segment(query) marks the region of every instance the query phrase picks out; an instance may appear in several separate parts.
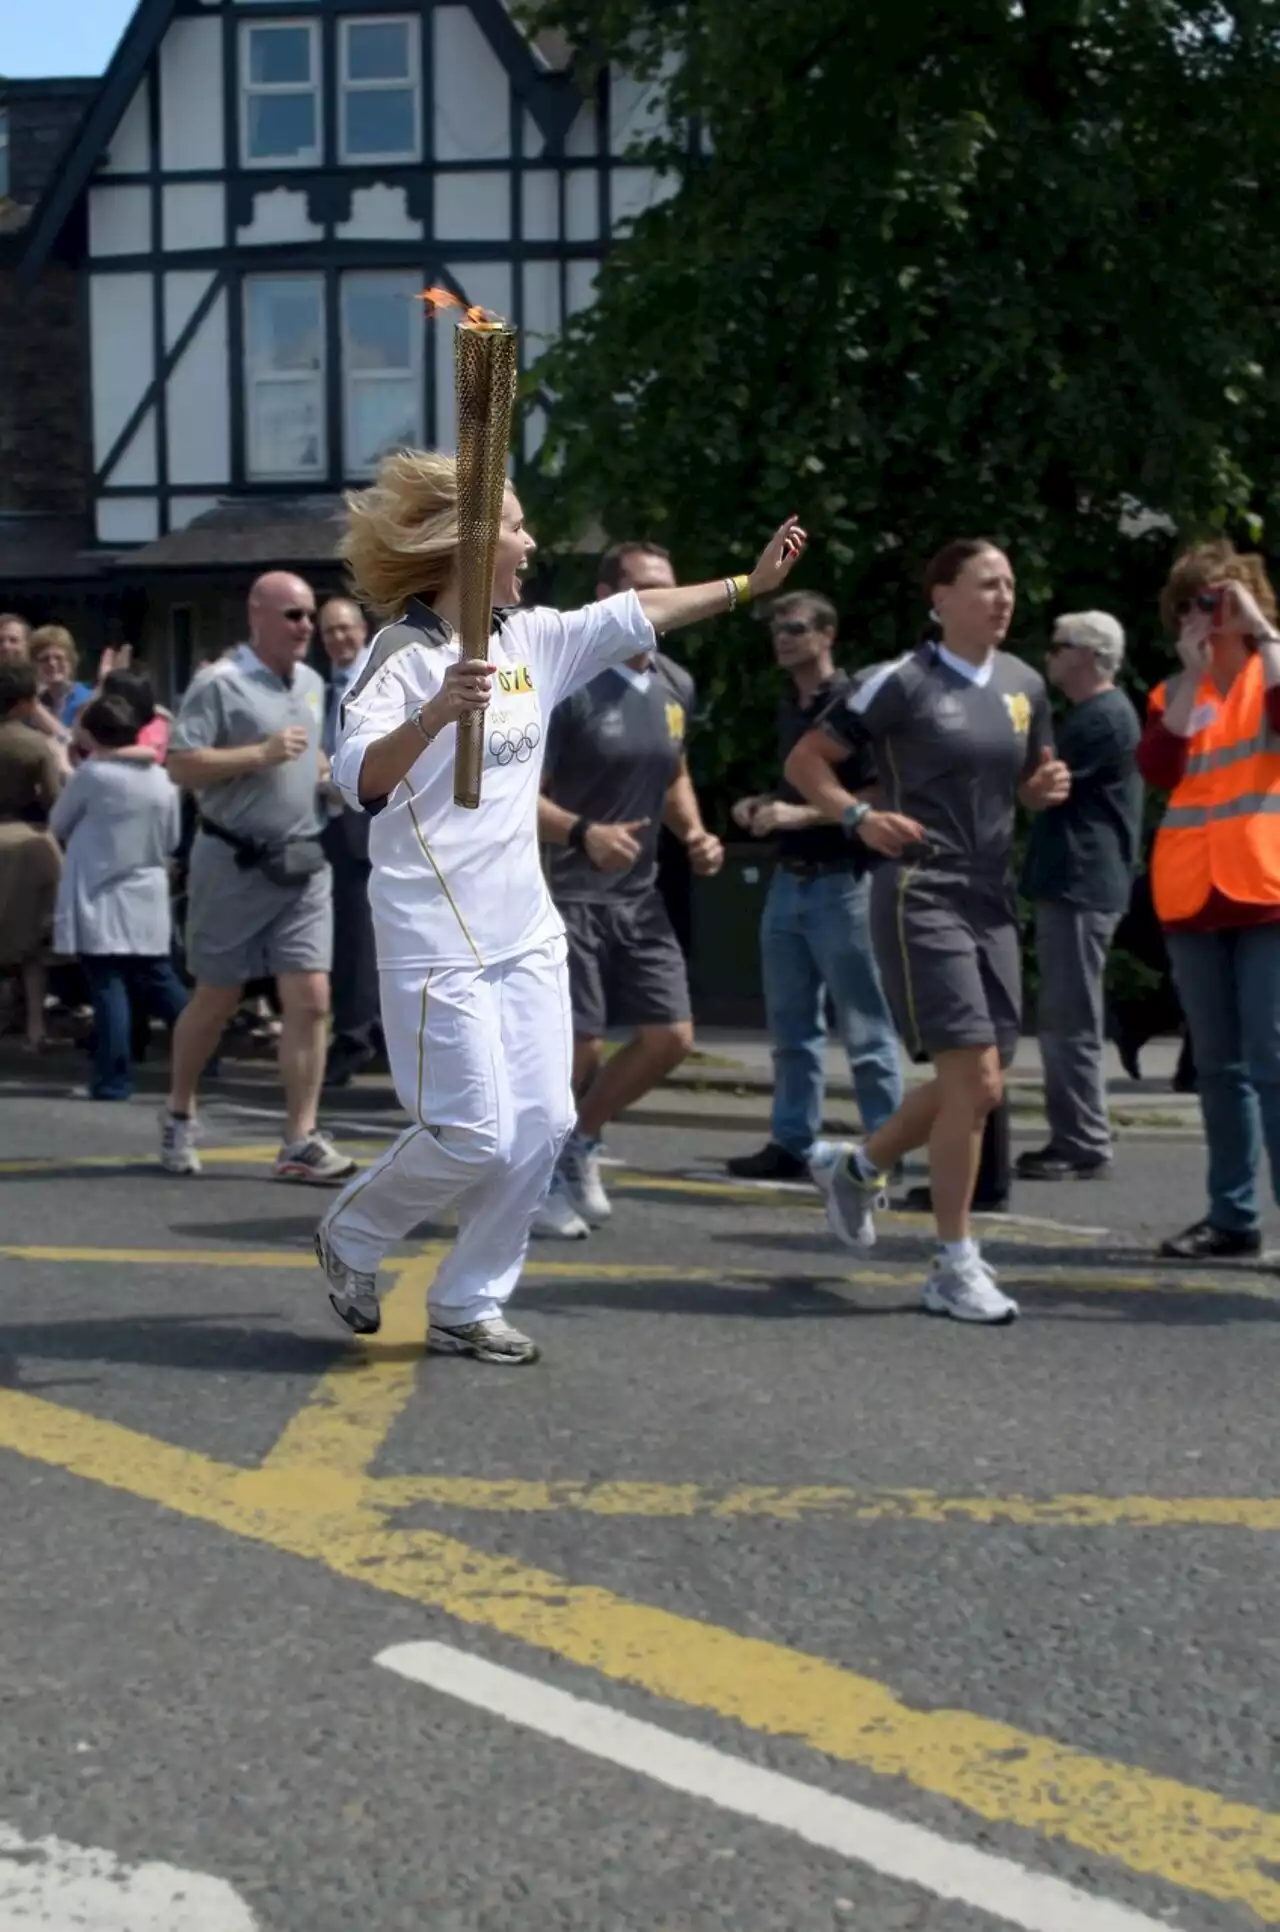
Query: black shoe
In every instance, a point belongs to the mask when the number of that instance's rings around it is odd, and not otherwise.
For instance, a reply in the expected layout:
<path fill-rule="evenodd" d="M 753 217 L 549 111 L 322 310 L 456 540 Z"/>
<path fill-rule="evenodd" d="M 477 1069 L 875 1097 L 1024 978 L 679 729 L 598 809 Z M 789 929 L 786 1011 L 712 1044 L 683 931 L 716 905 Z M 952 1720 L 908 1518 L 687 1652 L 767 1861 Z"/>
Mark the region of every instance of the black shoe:
<path fill-rule="evenodd" d="M 908 1190 L 901 1203 L 901 1208 L 906 1211 L 932 1213 L 933 1204 L 931 1188 L 927 1185 L 915 1185 Z M 1009 1196 L 988 1200 L 975 1197 L 971 1204 L 972 1212 L 1000 1215 L 1009 1213 Z"/>
<path fill-rule="evenodd" d="M 1050 1146 L 1036 1152 L 1026 1152 L 1019 1156 L 1016 1165 L 1016 1173 L 1022 1180 L 1057 1181 L 1069 1179 L 1087 1180 L 1105 1177 L 1110 1172 L 1110 1158 L 1095 1157 L 1085 1160 L 1073 1160 L 1068 1156 L 1060 1154 Z"/>
<path fill-rule="evenodd" d="M 1158 1252 L 1161 1257 L 1190 1260 L 1224 1258 L 1258 1257 L 1262 1251 L 1262 1235 L 1260 1229 L 1228 1230 L 1217 1227 L 1206 1218 L 1160 1244 Z"/>
<path fill-rule="evenodd" d="M 335 1043 L 331 1050 L 325 1072 L 323 1084 L 327 1089 L 347 1086 L 354 1075 L 368 1068 L 377 1057 L 372 1045 Z"/>
<path fill-rule="evenodd" d="M 809 1170 L 806 1162 L 778 1144 L 771 1141 L 755 1154 L 732 1157 L 726 1163 L 727 1172 L 737 1177 L 748 1179 L 783 1180 L 787 1181 L 809 1179 Z"/>
<path fill-rule="evenodd" d="M 1140 1046 L 1130 1035 L 1117 1035 L 1115 1042 L 1117 1051 L 1123 1070 L 1128 1077 L 1136 1082 L 1141 1080 Z"/>

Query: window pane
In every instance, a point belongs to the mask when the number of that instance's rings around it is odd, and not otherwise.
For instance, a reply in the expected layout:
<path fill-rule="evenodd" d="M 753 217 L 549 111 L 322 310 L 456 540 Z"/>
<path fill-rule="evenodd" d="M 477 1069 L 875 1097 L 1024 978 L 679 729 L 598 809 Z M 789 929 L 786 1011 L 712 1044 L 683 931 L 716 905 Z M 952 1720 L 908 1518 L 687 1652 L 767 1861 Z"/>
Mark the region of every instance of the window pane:
<path fill-rule="evenodd" d="M 346 277 L 343 283 L 346 365 L 350 371 L 388 370 L 407 371 L 418 366 L 423 314 L 417 296 L 417 278 L 409 276 L 353 276 Z"/>
<path fill-rule="evenodd" d="M 408 23 L 404 21 L 385 22 L 349 23 L 347 31 L 347 77 L 352 81 L 409 79 L 410 36 Z"/>
<path fill-rule="evenodd" d="M 248 282 L 248 343 L 250 359 L 255 371 L 318 371 L 322 365 L 323 324 L 321 294 L 318 282 L 304 278 L 271 280 L 263 278 Z"/>
<path fill-rule="evenodd" d="M 248 104 L 248 154 L 250 159 L 289 158 L 316 150 L 316 103 L 312 94 L 281 94 L 277 95 L 251 95 Z"/>
<path fill-rule="evenodd" d="M 251 384 L 248 392 L 250 445 L 250 469 L 255 476 L 287 476 L 320 472 L 323 468 L 323 418 L 319 380 L 281 382 L 259 381 Z"/>
<path fill-rule="evenodd" d="M 417 154 L 414 96 L 411 90 L 378 89 L 361 92 L 347 92 L 344 103 L 346 120 L 345 148 L 348 156 Z"/>
<path fill-rule="evenodd" d="M 419 384 L 415 378 L 361 381 L 357 379 L 348 383 L 347 425 L 347 468 L 352 474 L 373 469 L 379 457 L 390 449 L 404 445 L 415 446 L 421 442 Z"/>
<path fill-rule="evenodd" d="M 251 28 L 249 72 L 251 83 L 275 85 L 295 83 L 309 84 L 311 80 L 311 34 L 309 28 L 296 26 L 264 27 Z"/>

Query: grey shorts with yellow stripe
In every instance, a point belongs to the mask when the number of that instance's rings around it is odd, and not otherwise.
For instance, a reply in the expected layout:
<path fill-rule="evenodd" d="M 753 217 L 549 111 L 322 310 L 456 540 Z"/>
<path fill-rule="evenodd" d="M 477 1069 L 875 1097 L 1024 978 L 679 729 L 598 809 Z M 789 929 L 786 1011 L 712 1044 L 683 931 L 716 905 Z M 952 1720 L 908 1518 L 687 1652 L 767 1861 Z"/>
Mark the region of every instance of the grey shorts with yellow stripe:
<path fill-rule="evenodd" d="M 872 877 L 871 930 L 878 969 L 896 1026 L 907 1051 L 917 1058 L 930 1058 L 945 1050 L 996 1045 L 1003 1066 L 1012 1063 L 1020 1033 L 1022 1004 L 1020 942 L 1012 893 L 1003 879 L 989 883 L 938 879 L 910 865 L 880 867 Z"/>

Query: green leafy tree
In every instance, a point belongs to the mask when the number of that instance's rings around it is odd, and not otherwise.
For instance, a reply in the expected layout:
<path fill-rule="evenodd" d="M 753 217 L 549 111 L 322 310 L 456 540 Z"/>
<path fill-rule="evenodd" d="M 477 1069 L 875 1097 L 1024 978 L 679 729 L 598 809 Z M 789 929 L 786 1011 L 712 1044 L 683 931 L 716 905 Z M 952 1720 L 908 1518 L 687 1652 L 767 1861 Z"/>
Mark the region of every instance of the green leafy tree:
<path fill-rule="evenodd" d="M 917 587 L 921 562 L 951 535 L 986 533 L 1009 545 L 1023 588 L 1018 637 L 1033 653 L 1048 609 L 1104 604 L 1130 626 L 1139 689 L 1162 673 L 1153 602 L 1173 538 L 1211 527 L 1260 536 L 1276 522 L 1280 394 L 1275 345 L 1280 296 L 1280 4 L 1174 4 L 1174 0 L 875 0 L 864 9 L 822 0 L 547 0 L 535 18 L 648 74 L 672 66 L 669 130 L 648 143 L 647 159 L 677 172 L 678 192 L 640 218 L 603 264 L 595 307 L 578 316 L 534 376 L 553 403 L 550 432 L 528 492 L 546 536 L 568 542 L 590 521 L 668 542 L 686 575 L 712 575 L 746 559 L 783 513 L 801 512 L 815 539 L 801 579 L 837 597 L 851 658 L 864 662 L 903 648 L 922 616 Z M 694 663 L 716 722 L 697 744 L 703 782 L 727 792 L 768 770 L 776 672 L 743 618 L 697 640 Z"/>

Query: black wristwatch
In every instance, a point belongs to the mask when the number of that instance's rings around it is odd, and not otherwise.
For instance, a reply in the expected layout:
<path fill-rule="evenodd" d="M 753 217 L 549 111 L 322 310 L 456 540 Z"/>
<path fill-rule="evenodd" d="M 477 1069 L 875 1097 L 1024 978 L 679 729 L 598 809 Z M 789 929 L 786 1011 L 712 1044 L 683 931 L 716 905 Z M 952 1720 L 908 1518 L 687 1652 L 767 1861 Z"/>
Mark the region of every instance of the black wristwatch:
<path fill-rule="evenodd" d="M 569 829 L 565 842 L 568 849 L 580 852 L 589 858 L 586 852 L 585 840 L 590 827 L 589 821 L 580 815 L 573 823 Z"/>

